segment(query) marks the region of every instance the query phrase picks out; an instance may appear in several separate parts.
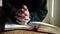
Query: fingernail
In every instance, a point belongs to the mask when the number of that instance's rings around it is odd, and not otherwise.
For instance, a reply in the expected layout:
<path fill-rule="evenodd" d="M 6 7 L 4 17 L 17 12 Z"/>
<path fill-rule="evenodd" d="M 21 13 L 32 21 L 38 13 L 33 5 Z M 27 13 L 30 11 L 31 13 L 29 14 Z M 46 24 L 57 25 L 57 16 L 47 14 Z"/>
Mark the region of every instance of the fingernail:
<path fill-rule="evenodd" d="M 25 5 L 22 6 L 26 9 L 28 7 Z"/>
<path fill-rule="evenodd" d="M 26 11 L 27 10 L 27 6 L 25 5 L 23 5 L 23 7 Z"/>

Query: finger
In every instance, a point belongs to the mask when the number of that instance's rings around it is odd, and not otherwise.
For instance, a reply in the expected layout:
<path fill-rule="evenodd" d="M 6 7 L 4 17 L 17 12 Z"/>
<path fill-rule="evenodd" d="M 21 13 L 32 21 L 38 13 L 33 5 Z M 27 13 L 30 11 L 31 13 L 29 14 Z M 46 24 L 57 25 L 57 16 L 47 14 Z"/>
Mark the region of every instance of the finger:
<path fill-rule="evenodd" d="M 23 8 L 25 11 L 28 10 L 27 6 L 25 5 L 23 5 Z"/>
<path fill-rule="evenodd" d="M 25 22 L 22 22 L 18 20 L 15 21 L 20 24 L 25 24 Z"/>
<path fill-rule="evenodd" d="M 35 27 L 36 29 L 40 28 L 41 25 L 36 25 Z"/>
<path fill-rule="evenodd" d="M 19 9 L 16 14 L 16 15 L 23 16 L 29 16 L 29 11 L 28 10 L 26 11 L 22 8 L 23 9 Z"/>
<path fill-rule="evenodd" d="M 26 5 L 23 5 L 24 13 L 27 17 L 29 14 L 29 13 L 28 9 Z"/>
<path fill-rule="evenodd" d="M 22 10 L 24 9 L 19 9 L 19 11 L 18 9 L 16 13 L 22 13 Z"/>
<path fill-rule="evenodd" d="M 16 13 L 24 13 L 25 10 L 23 8 L 18 10 L 17 11 Z"/>
<path fill-rule="evenodd" d="M 27 25 L 28 22 L 27 21 L 23 22 L 16 20 L 17 23 Z"/>
<path fill-rule="evenodd" d="M 35 28 L 34 26 L 32 30 L 37 31 L 40 27 L 42 25 L 36 25 Z"/>
<path fill-rule="evenodd" d="M 26 22 L 30 21 L 30 18 L 26 16 L 24 17 L 26 18 L 20 18 L 22 17 L 15 16 L 17 20 L 21 21 L 19 22 L 23 22 L 28 23 Z"/>
<path fill-rule="evenodd" d="M 31 19 L 29 17 L 29 16 L 25 16 L 25 20 Z"/>
<path fill-rule="evenodd" d="M 25 16 L 29 16 L 29 11 L 26 11 L 24 12 Z"/>
<path fill-rule="evenodd" d="M 22 17 L 26 16 L 29 16 L 29 13 L 27 12 L 25 13 L 16 13 L 17 16 L 24 16 Z"/>
<path fill-rule="evenodd" d="M 24 21 L 26 22 L 24 23 L 27 23 L 31 20 L 29 19 L 28 19 Z"/>
<path fill-rule="evenodd" d="M 24 17 L 26 15 L 23 13 L 16 13 L 16 16 L 19 16 Z"/>
<path fill-rule="evenodd" d="M 16 16 L 15 17 L 16 19 L 22 22 L 26 21 L 24 20 L 26 19 Z"/>
<path fill-rule="evenodd" d="M 25 23 L 28 23 L 30 20 L 31 19 L 27 16 L 25 16 Z"/>
<path fill-rule="evenodd" d="M 21 12 L 25 13 L 23 12 L 27 11 L 23 8 L 21 10 Z"/>
<path fill-rule="evenodd" d="M 25 19 L 25 16 L 20 16 L 16 15 L 15 18 L 18 18 Z"/>
<path fill-rule="evenodd" d="M 19 16 L 15 16 L 16 19 L 22 21 L 29 20 L 31 19 L 27 16 L 23 17 Z"/>
<path fill-rule="evenodd" d="M 22 11 L 22 10 L 18 11 L 17 12 L 15 15 L 21 16 L 25 16 L 27 13 Z"/>

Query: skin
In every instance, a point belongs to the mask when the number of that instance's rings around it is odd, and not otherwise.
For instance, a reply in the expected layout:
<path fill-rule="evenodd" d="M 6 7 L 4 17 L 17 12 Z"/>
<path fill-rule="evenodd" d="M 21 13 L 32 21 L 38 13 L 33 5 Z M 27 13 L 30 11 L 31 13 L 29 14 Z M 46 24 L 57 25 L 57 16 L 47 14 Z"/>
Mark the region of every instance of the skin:
<path fill-rule="evenodd" d="M 19 9 L 16 13 L 15 18 L 17 19 L 16 22 L 20 24 L 27 24 L 30 20 L 29 15 L 30 17 L 29 12 L 29 11 L 26 5 L 23 5 L 23 8 Z M 37 30 L 40 26 L 41 25 L 37 25 L 31 30 Z"/>
<path fill-rule="evenodd" d="M 16 18 L 17 19 L 16 22 L 20 24 L 26 24 L 30 21 L 28 8 L 27 7 L 26 5 L 23 5 L 23 8 L 19 9 L 16 13 L 15 19 Z"/>

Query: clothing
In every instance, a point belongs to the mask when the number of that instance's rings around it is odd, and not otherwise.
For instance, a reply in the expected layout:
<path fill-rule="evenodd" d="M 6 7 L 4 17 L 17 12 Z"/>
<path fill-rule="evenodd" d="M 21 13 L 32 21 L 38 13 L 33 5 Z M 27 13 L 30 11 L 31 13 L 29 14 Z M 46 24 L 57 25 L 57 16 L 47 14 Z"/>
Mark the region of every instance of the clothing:
<path fill-rule="evenodd" d="M 26 5 L 27 6 L 29 10 L 30 16 L 31 21 L 44 21 L 42 20 L 46 17 L 47 13 L 47 7 L 46 6 L 47 0 L 3 0 L 3 8 L 6 18 L 10 18 L 13 22 L 14 21 L 16 20 L 14 16 L 15 16 L 15 14 L 18 9 L 22 8 L 22 5 Z"/>
<path fill-rule="evenodd" d="M 0 7 L 0 25 L 4 25 L 4 21 L 5 23 L 4 19 L 4 15 L 2 9 L 2 7 Z"/>

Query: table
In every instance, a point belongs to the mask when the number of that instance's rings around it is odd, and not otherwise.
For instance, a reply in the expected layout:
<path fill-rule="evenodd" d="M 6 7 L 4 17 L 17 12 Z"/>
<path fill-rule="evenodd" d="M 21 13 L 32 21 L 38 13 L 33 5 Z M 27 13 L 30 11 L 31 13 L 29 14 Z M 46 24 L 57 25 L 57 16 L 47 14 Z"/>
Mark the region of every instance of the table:
<path fill-rule="evenodd" d="M 49 34 L 47 33 L 37 32 L 33 31 L 23 30 L 10 30 L 12 31 L 8 31 L 1 33 L 0 34 Z"/>

